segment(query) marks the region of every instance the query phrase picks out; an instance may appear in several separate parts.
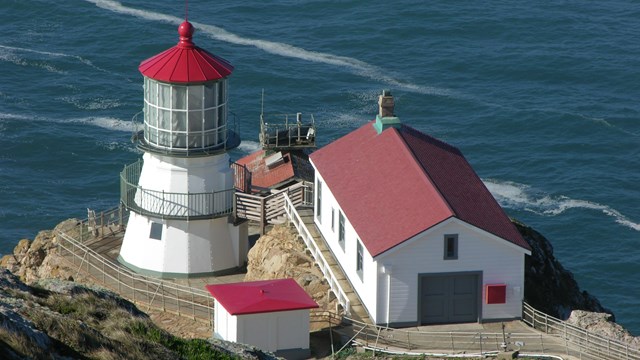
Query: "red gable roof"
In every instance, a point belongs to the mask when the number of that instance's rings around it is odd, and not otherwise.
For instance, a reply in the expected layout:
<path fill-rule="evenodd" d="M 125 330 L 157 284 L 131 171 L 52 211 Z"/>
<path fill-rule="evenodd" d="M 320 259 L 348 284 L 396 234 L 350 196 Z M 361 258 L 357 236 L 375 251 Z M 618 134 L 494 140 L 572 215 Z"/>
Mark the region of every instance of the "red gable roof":
<path fill-rule="evenodd" d="M 416 235 L 451 217 L 457 218 L 526 249 L 531 249 L 458 149 L 405 125 L 395 128 L 391 127 L 377 134 L 371 122 L 311 154 L 310 158 L 336 199 L 370 254 L 375 257 Z"/>
<path fill-rule="evenodd" d="M 233 67 L 229 62 L 198 47 L 191 41 L 194 28 L 187 20 L 180 25 L 178 29 L 180 37 L 179 43 L 175 46 L 142 62 L 139 67 L 139 71 L 145 76 L 160 81 L 175 83 L 194 83 L 212 81 L 220 79 L 228 76 L 233 72 Z"/>
<path fill-rule="evenodd" d="M 215 285 L 206 285 L 205 287 L 211 294 L 227 311 L 230 315 L 239 315 L 283 311 L 298 310 L 314 308 L 318 308 L 318 304 L 297 284 L 294 279 L 285 279 L 244 282 Z"/>

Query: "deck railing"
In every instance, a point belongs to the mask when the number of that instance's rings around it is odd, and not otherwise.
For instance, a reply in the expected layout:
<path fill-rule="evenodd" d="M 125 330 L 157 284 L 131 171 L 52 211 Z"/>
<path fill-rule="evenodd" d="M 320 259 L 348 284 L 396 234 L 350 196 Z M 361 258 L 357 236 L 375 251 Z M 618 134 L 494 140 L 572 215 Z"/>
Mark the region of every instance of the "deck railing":
<path fill-rule="evenodd" d="M 154 216 L 169 219 L 184 219 L 189 220 L 213 218 L 226 216 L 232 213 L 235 189 L 233 188 L 215 192 L 197 193 L 186 193 L 168 192 L 146 189 L 138 185 L 144 161 L 140 160 L 132 164 L 125 166 L 120 175 L 121 181 L 121 202 L 128 209 L 140 214 Z"/>
<path fill-rule="evenodd" d="M 304 121 L 301 113 L 294 114 L 270 115 L 267 120 L 265 114 L 261 114 L 260 119 L 260 134 L 259 134 L 261 145 L 264 149 L 285 148 L 293 148 L 316 147 L 315 137 L 316 133 L 315 120 L 311 113 Z"/>
<path fill-rule="evenodd" d="M 283 194 L 285 211 L 290 221 L 296 228 L 300 236 L 311 253 L 337 299 L 339 304 L 343 307 L 345 314 L 350 315 L 350 302 L 345 292 L 340 285 L 335 274 L 334 274 L 322 252 L 302 220 L 296 209 L 294 204 L 287 194 Z"/>
<path fill-rule="evenodd" d="M 570 348 L 583 359 L 587 358 L 600 359 L 611 359 L 640 360 L 640 349 L 631 347 L 629 345 L 613 339 L 598 335 L 541 312 L 535 309 L 526 303 L 523 303 L 523 321 L 530 326 L 545 333 L 560 339 L 565 342 L 568 349 Z"/>
<path fill-rule="evenodd" d="M 286 194 L 292 202 L 294 206 L 305 205 L 310 205 L 308 200 L 313 197 L 308 194 L 313 192 L 312 188 L 313 184 L 308 182 L 301 182 L 282 190 L 273 190 L 273 193 L 265 196 L 252 194 L 240 193 L 236 193 L 235 209 L 234 210 L 235 217 L 249 220 L 256 221 L 260 224 L 261 234 L 263 234 L 267 225 L 270 224 L 274 225 L 284 223 L 286 219 L 286 215 L 284 203 L 284 195 Z"/>
<path fill-rule="evenodd" d="M 59 254 L 72 264 L 78 271 L 88 275 L 99 284 L 121 295 L 136 304 L 173 313 L 206 323 L 212 326 L 213 312 L 213 299 L 207 291 L 185 286 L 168 281 L 137 274 L 107 259 L 82 242 L 96 238 L 87 227 L 87 221 L 83 221 L 74 228 L 66 231 L 57 231 L 57 242 Z M 121 231 L 117 226 L 106 232 L 104 227 L 99 233 L 116 233 Z"/>

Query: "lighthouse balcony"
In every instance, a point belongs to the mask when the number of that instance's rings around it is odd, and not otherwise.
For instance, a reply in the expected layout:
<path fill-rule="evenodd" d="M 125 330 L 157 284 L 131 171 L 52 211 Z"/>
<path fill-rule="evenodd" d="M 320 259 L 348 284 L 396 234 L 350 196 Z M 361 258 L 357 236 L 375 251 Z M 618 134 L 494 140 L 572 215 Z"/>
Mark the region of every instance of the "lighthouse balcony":
<path fill-rule="evenodd" d="M 129 210 L 142 215 L 151 216 L 166 219 L 197 220 L 224 217 L 232 214 L 235 189 L 233 188 L 213 192 L 195 193 L 168 192 L 145 188 L 138 185 L 142 167 L 142 161 L 125 166 L 120 175 L 121 193 L 121 203 Z"/>

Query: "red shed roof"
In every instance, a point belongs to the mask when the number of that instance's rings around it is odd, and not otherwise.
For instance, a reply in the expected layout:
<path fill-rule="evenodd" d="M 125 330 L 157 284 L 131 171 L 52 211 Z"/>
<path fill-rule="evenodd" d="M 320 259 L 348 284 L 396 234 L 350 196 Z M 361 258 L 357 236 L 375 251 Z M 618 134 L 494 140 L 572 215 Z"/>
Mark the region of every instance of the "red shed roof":
<path fill-rule="evenodd" d="M 297 310 L 317 308 L 318 304 L 313 300 L 294 279 L 285 279 L 244 282 L 215 285 L 206 285 L 205 287 L 211 294 L 227 311 L 230 315 L 238 315 L 271 312 Z"/>
<path fill-rule="evenodd" d="M 266 150 L 259 150 L 238 160 L 237 163 L 241 165 L 245 165 L 251 173 L 252 186 L 263 188 L 268 188 L 282 183 L 295 177 L 293 163 L 289 153 L 282 153 L 283 162 L 280 164 L 271 168 L 267 167 L 265 160 L 268 156 Z"/>
<path fill-rule="evenodd" d="M 367 124 L 311 154 L 311 160 L 338 202 L 370 254 L 374 257 L 453 216 L 528 250 L 529 246 L 458 149 L 432 137 L 403 124 L 396 128 L 391 127 L 378 134 L 371 123 Z"/>
<path fill-rule="evenodd" d="M 194 29 L 191 23 L 185 21 L 179 26 L 178 31 L 180 39 L 177 45 L 142 62 L 139 67 L 139 71 L 145 76 L 160 81 L 174 83 L 195 83 L 213 81 L 229 76 L 233 72 L 233 67 L 229 62 L 222 58 L 212 54 L 197 46 L 192 41 L 192 37 Z"/>

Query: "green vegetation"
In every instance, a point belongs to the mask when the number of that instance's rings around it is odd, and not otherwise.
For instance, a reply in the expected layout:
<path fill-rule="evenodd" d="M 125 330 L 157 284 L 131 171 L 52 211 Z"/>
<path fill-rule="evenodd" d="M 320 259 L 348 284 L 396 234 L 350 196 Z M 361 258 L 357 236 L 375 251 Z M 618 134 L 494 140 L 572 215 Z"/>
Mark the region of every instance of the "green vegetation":
<path fill-rule="evenodd" d="M 193 339 L 187 340 L 173 336 L 161 330 L 154 326 L 150 327 L 149 323 L 138 321 L 131 324 L 127 330 L 132 334 L 146 339 L 153 342 L 158 343 L 180 355 L 183 359 L 194 360 L 204 360 L 208 359 L 227 360 L 232 360 L 237 358 L 213 349 L 207 341 L 202 339 Z"/>
<path fill-rule="evenodd" d="M 69 282 L 49 281 L 27 289 L 16 287 L 4 287 L 0 293 L 0 309 L 12 309 L 7 312 L 0 312 L 0 359 L 15 359 L 32 358 L 37 359 L 64 357 L 74 359 L 174 359 L 197 360 L 201 359 L 230 360 L 237 358 L 213 347 L 207 340 L 178 338 L 159 328 L 142 312 L 131 303 L 108 291 L 81 286 Z"/>

